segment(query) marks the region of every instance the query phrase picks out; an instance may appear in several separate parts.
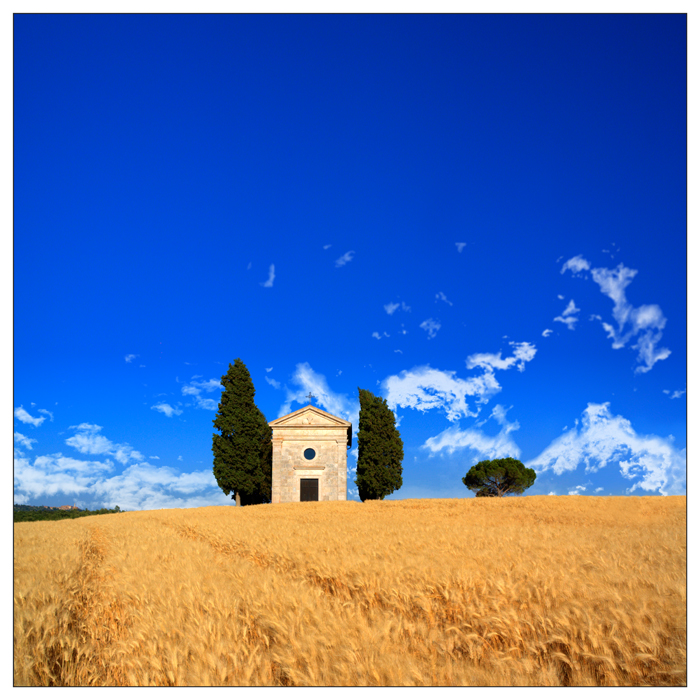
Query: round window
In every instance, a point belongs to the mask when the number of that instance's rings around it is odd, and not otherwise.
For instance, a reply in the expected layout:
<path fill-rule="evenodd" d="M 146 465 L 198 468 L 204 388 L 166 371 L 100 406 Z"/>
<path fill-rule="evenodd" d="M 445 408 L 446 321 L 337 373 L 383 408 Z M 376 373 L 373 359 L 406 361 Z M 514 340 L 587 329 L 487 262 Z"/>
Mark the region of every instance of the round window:
<path fill-rule="evenodd" d="M 315 450 L 311 448 L 307 448 L 304 452 L 304 455 L 305 459 L 310 460 L 315 459 L 313 458 L 317 455 L 316 454 Z"/>

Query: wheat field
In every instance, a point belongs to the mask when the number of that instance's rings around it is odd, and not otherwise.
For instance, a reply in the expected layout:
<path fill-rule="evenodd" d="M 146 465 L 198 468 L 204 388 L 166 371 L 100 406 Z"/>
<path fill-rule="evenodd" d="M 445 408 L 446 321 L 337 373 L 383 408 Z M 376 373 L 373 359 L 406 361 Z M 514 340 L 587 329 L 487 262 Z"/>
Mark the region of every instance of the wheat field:
<path fill-rule="evenodd" d="M 14 685 L 76 685 L 174 685 L 400 686 L 407 685 L 533 686 L 686 685 L 686 497 L 527 496 L 518 498 L 299 503 L 134 512 L 60 521 L 14 524 Z"/>

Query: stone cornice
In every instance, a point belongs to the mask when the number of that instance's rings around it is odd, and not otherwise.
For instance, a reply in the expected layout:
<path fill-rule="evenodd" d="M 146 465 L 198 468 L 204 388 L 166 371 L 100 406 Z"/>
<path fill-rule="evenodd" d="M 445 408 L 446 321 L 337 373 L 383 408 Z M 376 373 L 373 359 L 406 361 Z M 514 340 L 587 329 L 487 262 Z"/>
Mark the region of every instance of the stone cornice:
<path fill-rule="evenodd" d="M 348 421 L 333 415 L 314 406 L 309 405 L 268 423 L 273 430 L 273 440 L 302 440 L 306 439 L 323 440 L 338 440 L 337 430 L 342 429 L 347 437 L 347 444 L 350 448 L 352 444 L 352 424 Z M 292 432 L 313 430 L 315 434 L 302 437 L 291 437 Z M 328 431 L 328 437 L 323 437 L 319 434 Z"/>

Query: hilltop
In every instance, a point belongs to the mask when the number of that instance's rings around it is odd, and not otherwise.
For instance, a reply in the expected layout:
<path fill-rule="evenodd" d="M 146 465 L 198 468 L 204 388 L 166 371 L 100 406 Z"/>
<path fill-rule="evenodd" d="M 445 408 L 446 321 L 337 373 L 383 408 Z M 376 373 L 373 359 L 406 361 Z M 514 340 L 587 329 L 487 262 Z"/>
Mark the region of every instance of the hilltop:
<path fill-rule="evenodd" d="M 308 685 L 317 686 L 490 685 L 686 685 L 686 497 L 632 497 L 534 496 L 521 498 L 298 503 L 120 513 L 56 523 L 18 523 L 14 525 L 15 579 L 15 685 Z"/>

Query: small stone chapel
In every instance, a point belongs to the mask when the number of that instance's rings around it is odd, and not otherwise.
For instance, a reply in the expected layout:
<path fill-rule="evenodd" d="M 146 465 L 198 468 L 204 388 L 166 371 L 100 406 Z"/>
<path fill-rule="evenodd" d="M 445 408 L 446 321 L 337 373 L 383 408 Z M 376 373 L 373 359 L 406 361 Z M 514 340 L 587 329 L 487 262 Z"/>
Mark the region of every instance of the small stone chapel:
<path fill-rule="evenodd" d="M 268 423 L 273 430 L 272 443 L 273 447 L 272 466 L 272 503 L 346 500 L 347 484 L 347 449 L 351 447 L 353 424 L 311 405 L 309 405 Z"/>

